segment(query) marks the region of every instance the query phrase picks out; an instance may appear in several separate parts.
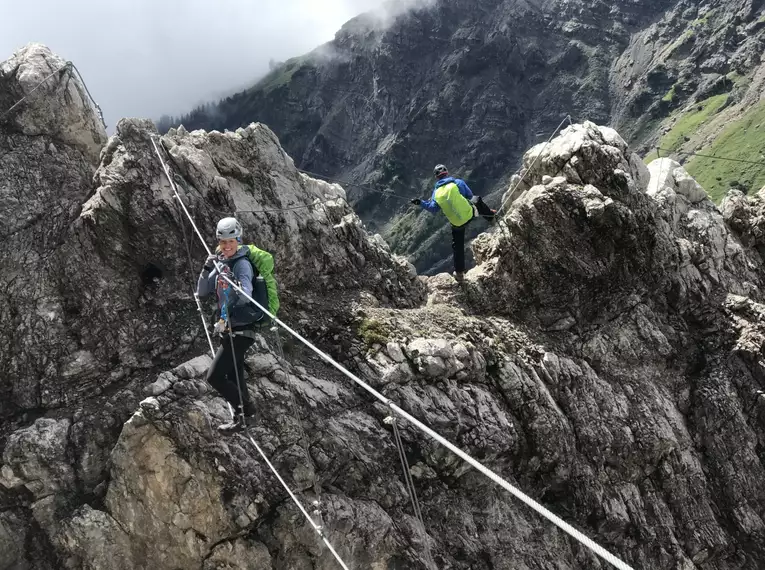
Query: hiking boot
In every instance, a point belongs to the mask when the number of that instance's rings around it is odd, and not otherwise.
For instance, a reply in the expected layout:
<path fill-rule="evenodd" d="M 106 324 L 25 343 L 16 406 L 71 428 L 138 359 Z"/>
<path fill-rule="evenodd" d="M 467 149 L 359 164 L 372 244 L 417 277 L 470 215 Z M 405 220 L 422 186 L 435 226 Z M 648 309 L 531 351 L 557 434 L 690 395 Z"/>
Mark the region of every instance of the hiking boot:
<path fill-rule="evenodd" d="M 240 421 L 238 419 L 234 419 L 234 420 L 218 426 L 218 430 L 223 433 L 232 433 L 237 431 L 241 431 Z"/>
<path fill-rule="evenodd" d="M 243 429 L 249 429 L 255 427 L 256 418 L 254 414 L 249 414 L 244 416 L 244 418 L 241 417 L 239 418 L 240 422 L 243 422 Z"/>
<path fill-rule="evenodd" d="M 224 433 L 230 433 L 241 432 L 253 427 L 255 424 L 255 415 L 245 415 L 244 417 L 238 413 L 235 418 L 230 422 L 218 426 L 218 430 Z"/>
<path fill-rule="evenodd" d="M 454 272 L 453 276 L 455 280 L 459 283 L 463 282 L 464 280 L 464 272 Z"/>

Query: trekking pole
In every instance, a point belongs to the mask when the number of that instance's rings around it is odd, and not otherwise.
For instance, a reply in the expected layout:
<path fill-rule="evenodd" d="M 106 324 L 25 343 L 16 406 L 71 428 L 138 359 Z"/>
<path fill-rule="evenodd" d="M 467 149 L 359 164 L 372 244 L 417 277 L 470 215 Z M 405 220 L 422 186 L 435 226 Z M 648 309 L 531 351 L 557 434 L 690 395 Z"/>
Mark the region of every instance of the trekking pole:
<path fill-rule="evenodd" d="M 246 428 L 247 427 L 244 408 L 243 394 L 242 389 L 237 362 L 236 353 L 233 339 L 234 335 L 234 332 L 232 328 L 230 315 L 231 313 L 230 308 L 229 297 L 230 285 L 227 284 L 224 294 L 225 324 L 224 334 L 228 334 L 230 344 L 234 370 L 239 398 L 239 410 L 242 426 Z"/>
<path fill-rule="evenodd" d="M 237 363 L 236 355 L 233 338 L 233 331 L 230 326 L 230 321 L 227 322 L 228 334 L 230 343 L 233 362 L 239 397 L 239 401 L 240 417 L 242 422 L 242 426 L 246 429 L 248 427 L 246 421 L 244 408 L 243 395 Z"/>

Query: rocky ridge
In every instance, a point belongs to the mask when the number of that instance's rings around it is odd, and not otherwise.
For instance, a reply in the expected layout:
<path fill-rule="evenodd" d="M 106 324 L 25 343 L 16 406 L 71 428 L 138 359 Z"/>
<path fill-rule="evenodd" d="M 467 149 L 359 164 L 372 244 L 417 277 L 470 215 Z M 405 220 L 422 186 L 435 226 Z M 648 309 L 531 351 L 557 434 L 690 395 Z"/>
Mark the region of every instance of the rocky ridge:
<path fill-rule="evenodd" d="M 733 194 L 717 209 L 678 163 L 665 159 L 645 166 L 614 130 L 588 123 L 573 125 L 550 145 L 536 145 L 523 156 L 529 182 L 497 228 L 475 240 L 476 265 L 461 288 L 447 275 L 419 278 L 378 239 L 369 235 L 343 199 L 343 189 L 301 176 L 267 127 L 255 125 L 230 133 L 176 130 L 162 139 L 184 199 L 204 232 L 224 213 L 238 212 L 253 240 L 276 253 L 286 320 L 391 398 L 637 568 L 756 569 L 764 562 L 765 397 L 760 353 L 765 342 L 762 296 L 761 199 Z M 152 151 L 150 123 L 125 119 L 104 148 L 95 174 L 83 154 L 59 141 L 64 169 L 49 157 L 53 134 L 30 137 L 10 123 L 1 127 L 0 171 L 0 190 L 40 209 L 55 187 L 69 208 L 44 210 L 45 219 L 5 242 L 1 251 L 9 301 L 0 331 L 18 330 L 0 346 L 7 375 L 0 474 L 0 568 L 333 568 L 337 567 L 242 436 L 223 438 L 214 429 L 227 411 L 202 378 L 209 361 L 189 287 L 183 222 Z M 306 502 L 320 495 L 328 536 L 351 567 L 424 568 L 427 543 L 439 568 L 604 568 L 604 564 L 409 426 L 400 425 L 425 519 L 425 533 L 412 517 L 385 409 L 295 344 L 281 346 L 269 331 L 247 359 L 248 386 L 261 413 L 253 435 Z M 76 117 L 84 110 L 66 99 L 59 100 Z M 243 212 L 297 206 L 282 213 Z M 192 245 L 191 256 L 201 261 L 200 247 Z"/>

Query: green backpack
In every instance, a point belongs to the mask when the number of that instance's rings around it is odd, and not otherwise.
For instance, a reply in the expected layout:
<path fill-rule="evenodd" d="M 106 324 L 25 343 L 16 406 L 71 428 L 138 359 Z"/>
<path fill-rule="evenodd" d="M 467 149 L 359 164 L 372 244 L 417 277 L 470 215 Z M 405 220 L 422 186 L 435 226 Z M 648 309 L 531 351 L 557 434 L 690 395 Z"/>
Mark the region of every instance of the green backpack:
<path fill-rule="evenodd" d="M 266 251 L 260 249 L 253 245 L 243 245 L 247 248 L 246 257 L 252 265 L 255 271 L 255 279 L 258 275 L 262 276 L 265 282 L 268 295 L 268 310 L 272 315 L 276 315 L 280 306 L 280 302 L 278 296 L 277 283 L 274 276 L 274 264 L 273 255 Z M 220 248 L 216 248 L 216 253 L 220 252 Z"/>

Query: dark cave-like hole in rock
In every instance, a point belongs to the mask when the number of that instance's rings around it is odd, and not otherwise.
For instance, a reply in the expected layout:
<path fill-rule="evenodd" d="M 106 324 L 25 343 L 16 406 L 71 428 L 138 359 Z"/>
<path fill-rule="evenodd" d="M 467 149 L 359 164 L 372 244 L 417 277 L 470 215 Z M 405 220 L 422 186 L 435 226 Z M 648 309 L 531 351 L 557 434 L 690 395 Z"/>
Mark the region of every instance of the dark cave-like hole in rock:
<path fill-rule="evenodd" d="M 141 272 L 141 276 L 142 282 L 144 286 L 150 286 L 155 284 L 155 280 L 162 279 L 163 275 L 163 271 L 158 267 L 151 263 L 150 263 L 145 266 Z"/>

